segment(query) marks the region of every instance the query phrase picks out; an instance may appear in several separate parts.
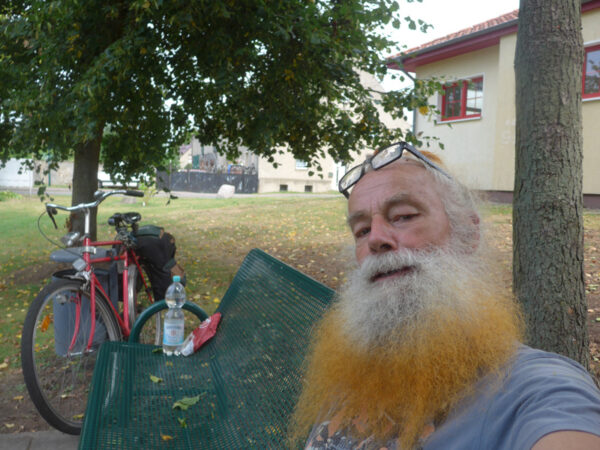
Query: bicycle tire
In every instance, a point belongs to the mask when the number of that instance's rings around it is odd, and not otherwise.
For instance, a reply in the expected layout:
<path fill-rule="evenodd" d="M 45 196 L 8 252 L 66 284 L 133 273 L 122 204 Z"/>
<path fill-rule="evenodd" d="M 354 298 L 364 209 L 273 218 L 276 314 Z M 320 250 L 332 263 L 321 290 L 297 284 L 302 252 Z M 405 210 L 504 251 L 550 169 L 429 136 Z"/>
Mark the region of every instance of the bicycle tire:
<path fill-rule="evenodd" d="M 135 342 L 143 344 L 158 346 L 162 346 L 163 342 L 162 338 L 164 333 L 164 322 L 168 307 L 163 308 L 165 309 L 157 310 L 149 317 L 144 317 L 143 323 L 139 325 L 139 331 Z M 184 318 L 184 340 L 206 317 L 201 318 L 192 311 L 184 308 L 182 311 Z M 142 315 L 140 315 L 136 321 L 142 321 Z"/>
<path fill-rule="evenodd" d="M 96 289 L 96 325 L 91 351 L 86 350 L 91 324 L 89 305 L 89 289 L 85 290 L 81 281 L 66 279 L 59 279 L 52 282 L 43 289 L 31 304 L 24 323 L 21 342 L 21 356 L 24 379 L 32 401 L 40 414 L 51 426 L 63 432 L 76 435 L 80 434 L 98 348 L 104 340 L 122 340 L 121 330 L 106 298 Z M 75 314 L 77 297 L 82 301 L 79 331 L 75 337 Z"/>
<path fill-rule="evenodd" d="M 144 291 L 145 288 L 140 274 L 135 265 L 128 267 L 128 293 L 129 309 L 130 329 L 133 329 L 135 322 L 139 314 L 148 308 L 152 304 L 149 297 Z M 162 345 L 162 334 L 163 320 L 161 315 L 157 314 L 154 318 L 154 324 L 150 323 L 145 327 L 141 337 L 140 342 L 145 344 L 158 345 Z M 145 280 L 149 283 L 150 279 L 144 266 L 141 266 Z"/>

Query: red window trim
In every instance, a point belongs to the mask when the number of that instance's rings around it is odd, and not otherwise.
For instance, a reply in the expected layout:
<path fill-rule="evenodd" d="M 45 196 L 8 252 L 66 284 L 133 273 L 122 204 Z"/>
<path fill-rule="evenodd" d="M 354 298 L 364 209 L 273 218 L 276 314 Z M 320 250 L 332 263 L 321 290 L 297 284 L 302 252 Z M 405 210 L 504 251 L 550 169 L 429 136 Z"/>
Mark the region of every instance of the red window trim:
<path fill-rule="evenodd" d="M 444 85 L 444 92 L 448 88 L 453 88 L 461 84 L 461 97 L 460 99 L 461 103 L 460 114 L 457 116 L 446 117 L 446 93 L 442 97 L 442 106 L 441 121 L 444 122 L 465 119 L 481 117 L 481 113 L 467 114 L 466 110 L 467 92 L 467 88 L 469 83 L 483 82 L 483 76 L 479 76 L 471 78 L 459 80 L 451 84 Z"/>
<path fill-rule="evenodd" d="M 600 50 L 600 44 L 597 45 L 593 45 L 585 48 L 584 60 L 582 72 L 582 99 L 600 98 L 600 88 L 598 92 L 585 94 L 585 81 L 586 77 L 587 59 L 587 54 L 592 51 Z"/>

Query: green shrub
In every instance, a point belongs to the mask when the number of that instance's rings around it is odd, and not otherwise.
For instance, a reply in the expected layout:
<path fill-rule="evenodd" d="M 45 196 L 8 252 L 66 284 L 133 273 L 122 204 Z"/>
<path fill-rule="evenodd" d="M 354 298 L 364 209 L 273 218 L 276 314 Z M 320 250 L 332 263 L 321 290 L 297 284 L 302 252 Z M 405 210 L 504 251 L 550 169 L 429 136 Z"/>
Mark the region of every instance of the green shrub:
<path fill-rule="evenodd" d="M 3 201 L 5 201 L 13 199 L 21 198 L 21 195 L 18 194 L 10 191 L 0 191 L 0 202 Z"/>

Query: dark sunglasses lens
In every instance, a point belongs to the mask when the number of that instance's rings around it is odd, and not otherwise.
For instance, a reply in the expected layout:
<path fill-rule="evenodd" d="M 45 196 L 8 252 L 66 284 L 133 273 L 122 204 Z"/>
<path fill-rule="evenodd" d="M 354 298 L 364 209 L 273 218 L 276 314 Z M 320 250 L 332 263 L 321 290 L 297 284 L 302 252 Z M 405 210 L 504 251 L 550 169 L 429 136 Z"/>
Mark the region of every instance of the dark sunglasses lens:
<path fill-rule="evenodd" d="M 371 162 L 373 169 L 378 169 L 396 159 L 400 158 L 403 151 L 403 146 L 400 144 L 397 144 L 390 146 L 383 149 L 373 156 Z"/>

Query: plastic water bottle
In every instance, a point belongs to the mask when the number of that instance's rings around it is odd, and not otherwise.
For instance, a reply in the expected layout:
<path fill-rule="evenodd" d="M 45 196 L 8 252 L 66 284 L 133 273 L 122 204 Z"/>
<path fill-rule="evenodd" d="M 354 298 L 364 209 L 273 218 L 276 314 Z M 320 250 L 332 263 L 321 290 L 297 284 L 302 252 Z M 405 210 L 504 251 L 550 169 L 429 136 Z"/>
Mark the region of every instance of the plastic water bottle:
<path fill-rule="evenodd" d="M 165 316 L 164 322 L 163 343 L 163 352 L 167 355 L 172 355 L 183 344 L 184 338 L 184 316 L 182 307 L 186 300 L 185 290 L 183 285 L 180 282 L 180 276 L 174 276 L 172 284 L 167 289 L 165 296 L 165 300 L 169 308 Z"/>

